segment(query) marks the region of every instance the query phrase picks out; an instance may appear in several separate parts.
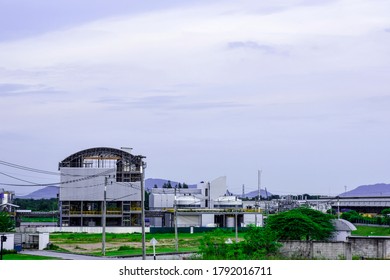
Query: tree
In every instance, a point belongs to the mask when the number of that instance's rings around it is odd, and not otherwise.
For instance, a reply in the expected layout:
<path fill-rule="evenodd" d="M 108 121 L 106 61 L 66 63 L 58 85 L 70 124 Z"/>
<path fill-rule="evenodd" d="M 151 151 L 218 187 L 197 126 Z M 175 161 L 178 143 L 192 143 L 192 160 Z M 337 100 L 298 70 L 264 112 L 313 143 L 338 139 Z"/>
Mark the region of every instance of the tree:
<path fill-rule="evenodd" d="M 244 236 L 244 241 L 236 243 L 227 243 L 226 240 L 227 232 L 218 228 L 214 231 L 206 233 L 200 241 L 199 253 L 201 254 L 203 259 L 232 260 L 264 259 L 268 256 L 276 254 L 281 244 L 276 241 L 276 235 L 267 228 L 257 227 L 250 227 L 246 232 Z"/>
<path fill-rule="evenodd" d="M 389 224 L 390 222 L 390 208 L 386 208 L 382 210 L 381 213 L 383 215 L 383 219 L 385 224 Z"/>
<path fill-rule="evenodd" d="M 6 212 L 0 212 L 0 232 L 7 232 L 12 231 L 15 227 L 14 223 L 12 219 L 8 213 Z"/>
<path fill-rule="evenodd" d="M 245 240 L 243 245 L 245 254 L 252 257 L 252 259 L 261 259 L 267 256 L 275 254 L 278 252 L 279 247 L 281 247 L 281 244 L 277 242 L 277 237 L 275 233 L 271 231 L 269 227 L 260 227 L 250 226 L 244 237 Z"/>
<path fill-rule="evenodd" d="M 267 219 L 266 226 L 277 235 L 278 240 L 325 240 L 331 237 L 335 229 L 331 221 L 334 217 L 331 215 L 323 213 L 319 211 L 304 207 L 294 209 L 271 216 Z"/>

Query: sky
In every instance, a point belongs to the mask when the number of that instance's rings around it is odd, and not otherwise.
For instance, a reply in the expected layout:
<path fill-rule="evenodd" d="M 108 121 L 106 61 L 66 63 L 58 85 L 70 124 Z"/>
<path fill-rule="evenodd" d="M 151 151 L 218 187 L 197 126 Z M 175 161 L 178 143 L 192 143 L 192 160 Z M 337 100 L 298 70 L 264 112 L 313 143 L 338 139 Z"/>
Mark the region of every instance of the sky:
<path fill-rule="evenodd" d="M 92 147 L 132 147 L 132 153 L 146 156 L 145 178 L 162 178 L 192 184 L 226 175 L 229 190 L 238 193 L 257 190 L 260 169 L 260 186 L 275 194 L 314 194 L 335 195 L 362 185 L 390 182 L 390 82 L 390 2 L 379 0 L 281 0 L 269 1 L 247 0 L 188 0 L 184 1 L 72 0 L 0 0 L 0 160 L 36 169 L 58 172 L 58 163 L 73 153 Z M 3 185 L 59 182 L 58 176 L 26 171 L 0 164 L 0 187 L 23 195 L 40 188 Z"/>

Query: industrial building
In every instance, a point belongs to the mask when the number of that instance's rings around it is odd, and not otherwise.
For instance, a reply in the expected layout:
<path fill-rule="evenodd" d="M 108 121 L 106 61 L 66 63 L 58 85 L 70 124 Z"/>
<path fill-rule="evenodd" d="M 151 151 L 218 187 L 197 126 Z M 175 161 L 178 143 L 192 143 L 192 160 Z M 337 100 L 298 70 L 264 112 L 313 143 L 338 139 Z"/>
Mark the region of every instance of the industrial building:
<path fill-rule="evenodd" d="M 13 203 L 14 198 L 15 196 L 15 192 L 11 191 L 7 191 L 1 188 L 0 191 L 0 211 L 11 212 L 9 213 L 14 213 L 19 206 L 14 204 Z"/>
<path fill-rule="evenodd" d="M 59 193 L 60 223 L 61 227 L 102 227 L 105 213 L 106 226 L 111 227 L 141 227 L 141 185 L 143 182 L 143 170 L 146 166 L 142 156 L 133 155 L 123 149 L 119 149 L 104 147 L 97 147 L 84 150 L 75 153 L 67 157 L 59 163 L 59 169 L 61 177 L 61 183 Z"/>
<path fill-rule="evenodd" d="M 146 213 L 150 218 L 150 224 L 155 227 L 173 227 L 176 218 L 177 227 L 235 227 L 236 223 L 238 227 L 245 226 L 252 224 L 262 225 L 262 215 L 254 210 L 250 210 L 244 209 L 242 201 L 236 196 L 228 195 L 226 180 L 226 176 L 222 176 L 210 182 L 202 182 L 198 184 L 196 188 L 158 188 L 152 189 L 149 198 L 149 204 L 150 210 Z"/>

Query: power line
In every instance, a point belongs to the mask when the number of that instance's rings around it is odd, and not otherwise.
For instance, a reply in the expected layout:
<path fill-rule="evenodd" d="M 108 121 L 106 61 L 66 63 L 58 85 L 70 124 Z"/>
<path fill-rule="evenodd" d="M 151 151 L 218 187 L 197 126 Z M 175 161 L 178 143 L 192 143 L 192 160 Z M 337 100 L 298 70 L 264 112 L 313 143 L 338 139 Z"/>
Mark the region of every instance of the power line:
<path fill-rule="evenodd" d="M 111 172 L 115 170 L 116 169 L 109 169 L 102 172 L 95 174 L 83 177 L 78 179 L 70 180 L 62 182 L 48 183 L 34 183 L 26 185 L 27 184 L 20 184 L 2 183 L 0 182 L 1 185 L 10 186 L 29 187 L 45 186 L 60 185 L 78 182 L 95 178 L 100 176 L 104 176 Z M 22 181 L 24 180 L 20 179 L 18 180 L 22 180 Z"/>
<path fill-rule="evenodd" d="M 45 174 L 50 175 L 54 175 L 58 176 L 60 174 L 59 172 L 55 172 L 38 169 L 33 168 L 25 166 L 19 165 L 12 163 L 0 160 L 0 164 L 3 165 L 18 169 L 19 169 L 32 172 Z"/>
<path fill-rule="evenodd" d="M 24 182 L 32 184 L 36 184 L 36 183 L 29 181 L 18 178 L 2 172 L 0 172 L 0 174 L 1 174 L 3 175 L 11 178 L 14 179 Z"/>

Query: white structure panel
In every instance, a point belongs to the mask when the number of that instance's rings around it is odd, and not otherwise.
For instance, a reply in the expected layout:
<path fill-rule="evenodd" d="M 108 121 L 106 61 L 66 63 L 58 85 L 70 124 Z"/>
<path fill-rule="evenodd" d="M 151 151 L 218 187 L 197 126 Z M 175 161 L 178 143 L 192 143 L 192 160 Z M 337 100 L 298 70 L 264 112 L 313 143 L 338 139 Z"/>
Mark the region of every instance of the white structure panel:
<path fill-rule="evenodd" d="M 67 168 L 61 167 L 61 185 L 59 193 L 61 201 L 103 201 L 104 197 L 105 177 L 110 176 L 108 179 L 107 190 L 107 200 L 126 201 L 140 201 L 140 182 L 132 182 L 131 184 L 126 182 L 116 182 L 115 177 L 115 170 L 102 168 L 97 169 L 95 168 Z M 81 179 L 90 176 L 98 175 L 99 174 L 103 174 L 98 176 L 83 180 Z"/>

